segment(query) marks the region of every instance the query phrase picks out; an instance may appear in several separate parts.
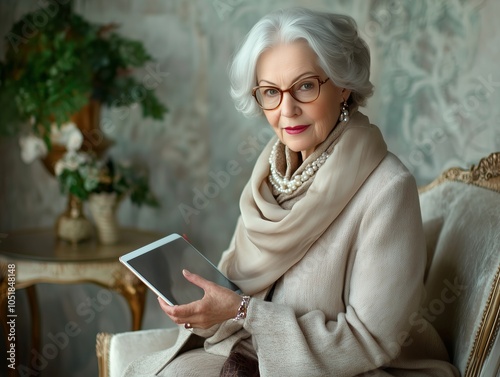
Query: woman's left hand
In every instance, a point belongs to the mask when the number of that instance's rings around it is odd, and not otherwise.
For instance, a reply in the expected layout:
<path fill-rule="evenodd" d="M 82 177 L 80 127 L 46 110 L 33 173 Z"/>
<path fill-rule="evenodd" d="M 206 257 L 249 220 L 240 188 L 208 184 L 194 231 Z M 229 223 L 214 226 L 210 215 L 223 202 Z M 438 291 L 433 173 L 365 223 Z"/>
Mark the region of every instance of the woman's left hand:
<path fill-rule="evenodd" d="M 171 306 L 159 297 L 158 299 L 162 309 L 176 324 L 189 324 L 194 328 L 208 329 L 214 325 L 235 317 L 241 302 L 241 296 L 231 290 L 224 287 L 220 286 L 186 270 L 183 270 L 184 277 L 190 282 L 204 290 L 204 297 L 200 300 L 188 304 Z"/>

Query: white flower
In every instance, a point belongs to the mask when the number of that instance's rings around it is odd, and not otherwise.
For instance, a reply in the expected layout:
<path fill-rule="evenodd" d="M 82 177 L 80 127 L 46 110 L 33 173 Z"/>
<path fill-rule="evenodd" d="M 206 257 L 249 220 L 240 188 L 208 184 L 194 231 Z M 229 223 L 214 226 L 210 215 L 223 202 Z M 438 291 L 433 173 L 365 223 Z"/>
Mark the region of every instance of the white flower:
<path fill-rule="evenodd" d="M 56 175 L 60 175 L 64 170 L 76 171 L 82 166 L 86 165 L 90 160 L 90 156 L 83 152 L 79 152 L 71 150 L 66 152 L 62 158 L 56 163 L 55 168 Z"/>
<path fill-rule="evenodd" d="M 77 132 L 72 132 L 72 133 L 68 135 L 68 139 L 66 144 L 66 148 L 69 150 L 75 150 L 73 151 L 79 150 L 83 142 L 83 136 L 81 132 L 77 129 Z"/>
<path fill-rule="evenodd" d="M 51 139 L 53 143 L 59 144 L 65 146 L 68 151 L 75 151 L 79 150 L 83 142 L 83 136 L 81 132 L 78 128 L 75 123 L 69 122 L 60 126 L 60 129 L 57 125 L 53 124 L 51 128 Z"/>
<path fill-rule="evenodd" d="M 22 160 L 26 163 L 30 163 L 39 158 L 46 156 L 47 152 L 47 147 L 44 141 L 40 138 L 32 134 L 20 137 L 19 143 L 21 150 L 21 156 Z"/>
<path fill-rule="evenodd" d="M 61 175 L 65 168 L 65 165 L 63 159 L 61 159 L 57 161 L 54 167 L 54 169 L 56 176 L 57 176 Z"/>

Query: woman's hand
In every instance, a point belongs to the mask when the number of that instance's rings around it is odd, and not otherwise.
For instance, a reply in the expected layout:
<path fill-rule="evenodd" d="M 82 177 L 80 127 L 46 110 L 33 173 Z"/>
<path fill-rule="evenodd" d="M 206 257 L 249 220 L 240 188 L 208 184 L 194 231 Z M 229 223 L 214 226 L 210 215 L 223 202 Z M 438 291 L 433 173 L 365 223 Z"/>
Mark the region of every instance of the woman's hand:
<path fill-rule="evenodd" d="M 227 288 L 220 286 L 186 270 L 183 270 L 184 277 L 190 282 L 204 290 L 204 297 L 200 300 L 188 304 L 171 306 L 165 302 L 160 298 L 158 298 L 162 310 L 177 324 L 189 324 L 194 328 L 208 329 L 214 325 L 235 317 L 241 302 L 241 296 Z"/>

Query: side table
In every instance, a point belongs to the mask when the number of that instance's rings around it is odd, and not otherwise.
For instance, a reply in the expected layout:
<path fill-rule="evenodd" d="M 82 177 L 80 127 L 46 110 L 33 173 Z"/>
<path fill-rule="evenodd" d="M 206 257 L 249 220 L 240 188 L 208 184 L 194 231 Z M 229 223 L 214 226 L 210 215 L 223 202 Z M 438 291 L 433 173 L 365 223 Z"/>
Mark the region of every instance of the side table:
<path fill-rule="evenodd" d="M 14 292 L 26 288 L 32 321 L 32 345 L 38 352 L 40 345 L 40 320 L 35 286 L 39 283 L 69 284 L 80 283 L 93 283 L 108 289 L 114 290 L 125 298 L 131 312 L 132 320 L 132 330 L 139 330 L 141 326 L 147 289 L 145 285 L 118 261 L 119 256 L 152 242 L 161 238 L 161 234 L 133 229 L 122 229 L 119 242 L 114 245 L 102 245 L 95 239 L 77 244 L 71 244 L 56 238 L 53 228 L 9 232 L 0 242 L 0 313 L 6 321 L 2 321 L 6 335 L 11 333 L 15 337 L 7 323 L 9 319 L 15 319 L 15 301 L 7 300 L 9 291 Z M 6 336 L 8 347 L 11 342 Z"/>

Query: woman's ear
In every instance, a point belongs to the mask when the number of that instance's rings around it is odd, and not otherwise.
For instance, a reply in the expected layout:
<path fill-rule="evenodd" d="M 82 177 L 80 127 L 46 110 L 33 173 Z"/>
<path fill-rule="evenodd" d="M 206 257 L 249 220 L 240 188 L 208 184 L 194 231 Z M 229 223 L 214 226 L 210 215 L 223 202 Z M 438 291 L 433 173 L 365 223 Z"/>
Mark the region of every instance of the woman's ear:
<path fill-rule="evenodd" d="M 341 95 L 343 99 L 343 102 L 347 102 L 347 101 L 349 98 L 351 94 L 351 90 L 350 89 L 342 88 Z"/>

